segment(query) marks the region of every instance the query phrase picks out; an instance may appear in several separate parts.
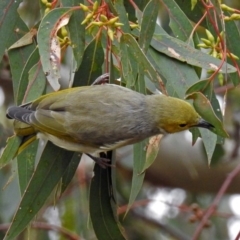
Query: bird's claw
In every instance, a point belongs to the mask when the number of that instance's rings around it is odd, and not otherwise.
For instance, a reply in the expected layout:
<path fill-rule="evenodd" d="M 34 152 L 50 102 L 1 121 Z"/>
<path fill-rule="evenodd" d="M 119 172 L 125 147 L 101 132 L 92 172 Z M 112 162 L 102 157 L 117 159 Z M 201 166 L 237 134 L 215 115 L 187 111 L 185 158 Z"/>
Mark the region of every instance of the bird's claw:
<path fill-rule="evenodd" d="M 108 167 L 115 167 L 115 165 L 111 165 L 113 164 L 109 163 L 110 161 L 110 159 L 101 157 L 96 157 L 89 154 L 86 155 L 88 156 L 93 160 L 101 167 L 105 169 Z"/>

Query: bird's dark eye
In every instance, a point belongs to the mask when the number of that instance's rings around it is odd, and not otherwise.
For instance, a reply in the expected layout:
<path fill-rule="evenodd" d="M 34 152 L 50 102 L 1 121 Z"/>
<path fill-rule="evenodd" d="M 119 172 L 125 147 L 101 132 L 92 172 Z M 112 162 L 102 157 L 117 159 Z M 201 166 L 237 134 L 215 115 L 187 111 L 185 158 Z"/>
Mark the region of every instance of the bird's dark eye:
<path fill-rule="evenodd" d="M 187 124 L 179 124 L 180 127 L 186 127 Z"/>

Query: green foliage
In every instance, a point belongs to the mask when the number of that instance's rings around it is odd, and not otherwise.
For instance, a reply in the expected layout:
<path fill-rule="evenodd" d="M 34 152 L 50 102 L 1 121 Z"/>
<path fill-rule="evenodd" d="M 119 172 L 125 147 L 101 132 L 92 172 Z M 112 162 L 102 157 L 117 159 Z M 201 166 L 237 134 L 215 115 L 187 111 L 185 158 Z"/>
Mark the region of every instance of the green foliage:
<path fill-rule="evenodd" d="M 226 138 L 227 134 L 222 125 L 222 117 L 212 84 L 219 72 L 225 76 L 229 74 L 234 85 L 239 84 L 238 60 L 231 59 L 229 64 L 226 60 L 226 56 L 221 59 L 214 58 L 196 47 L 199 43 L 198 35 L 193 28 L 191 21 L 198 23 L 202 15 L 201 11 L 203 7 L 196 1 L 182 4 L 182 1 L 166 0 L 135 1 L 136 5 L 128 1 L 118 0 L 112 1 L 106 0 L 84 5 L 84 1 L 72 1 L 62 0 L 59 5 L 55 5 L 54 1 L 41 1 L 37 16 L 43 15 L 39 21 L 35 18 L 35 25 L 32 29 L 21 19 L 26 19 L 25 12 L 17 11 L 21 0 L 10 1 L 4 0 L 0 3 L 1 18 L 0 27 L 0 57 L 7 48 L 13 82 L 15 104 L 23 104 L 40 96 L 46 91 L 57 91 L 62 87 L 60 81 L 60 70 L 65 59 L 70 53 L 70 82 L 73 87 L 92 84 L 97 77 L 103 73 L 110 72 L 111 82 L 121 77 L 121 84 L 140 92 L 154 91 L 154 87 L 163 93 L 180 98 L 184 98 L 187 92 L 188 98 L 194 99 L 194 105 L 197 111 L 217 128 L 214 132 Z M 20 204 L 6 235 L 4 239 L 13 239 L 24 230 L 43 206 L 49 196 L 61 180 L 60 194 L 64 194 L 77 168 L 80 159 L 78 155 L 56 147 L 49 142 L 41 154 L 37 153 L 39 143 L 35 141 L 24 151 L 18 157 L 18 174 L 22 198 Z M 125 239 L 125 235 L 116 216 L 117 206 L 117 199 L 111 198 L 112 191 L 116 192 L 115 176 L 111 175 L 111 169 L 104 170 L 95 165 L 94 171 L 95 175 L 92 181 L 89 198 L 91 220 L 98 239 Z M 134 158 L 132 182 L 127 211 L 131 208 L 141 188 L 146 170 L 156 157 L 159 142 L 149 144 L 145 141 L 134 146 Z M 221 40 L 227 40 L 226 45 L 230 52 L 239 56 L 239 49 L 233 47 L 240 42 L 240 35 L 236 23 L 232 21 L 225 24 L 226 36 Z M 194 132 L 193 139 L 202 138 L 209 162 L 210 163 L 217 143 L 223 142 L 223 139 L 201 130 Z M 21 142 L 20 138 L 14 137 L 9 139 L 0 160 L 0 167 L 5 166 L 14 157 Z M 167 9 L 169 16 L 169 27 L 171 32 L 167 33 L 163 27 L 157 24 L 158 13 L 161 8 Z M 199 71 L 209 70 L 216 75 L 208 75 L 209 79 L 201 81 Z M 206 27 L 209 22 L 204 21 L 199 24 Z M 31 6 L 31 1 L 26 1 L 27 5 Z M 220 32 L 215 32 L 214 36 L 219 36 Z"/>

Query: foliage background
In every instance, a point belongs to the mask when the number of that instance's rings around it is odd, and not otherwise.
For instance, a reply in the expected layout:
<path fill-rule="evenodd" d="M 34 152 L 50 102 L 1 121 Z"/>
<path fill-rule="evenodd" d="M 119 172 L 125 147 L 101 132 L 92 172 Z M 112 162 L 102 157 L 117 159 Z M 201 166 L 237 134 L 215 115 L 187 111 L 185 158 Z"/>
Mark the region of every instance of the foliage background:
<path fill-rule="evenodd" d="M 146 143 L 118 150 L 112 158 L 117 160 L 117 166 L 111 179 L 116 178 L 116 186 L 112 185 L 120 208 L 116 207 L 115 203 L 111 203 L 114 210 L 118 212 L 119 218 L 128 239 L 197 239 L 196 228 L 200 230 L 201 239 L 238 239 L 239 227 L 233 228 L 239 223 L 237 214 L 238 208 L 233 204 L 239 191 L 239 159 L 238 155 L 239 137 L 239 94 L 237 86 L 239 81 L 238 72 L 223 76 L 223 84 L 219 75 L 210 78 L 207 93 L 202 91 L 200 79 L 206 79 L 206 72 L 201 70 L 207 63 L 212 61 L 206 53 L 200 61 L 196 53 L 189 48 L 182 55 L 185 60 L 181 62 L 168 56 L 156 35 L 152 42 L 152 32 L 161 36 L 171 48 L 175 38 L 187 43 L 179 48 L 172 47 L 176 51 L 188 46 L 197 47 L 201 37 L 206 38 L 205 27 L 216 37 L 226 27 L 227 50 L 239 56 L 239 22 L 227 22 L 223 25 L 218 14 L 212 23 L 208 15 L 200 24 L 200 19 L 208 9 L 200 0 L 192 11 L 190 1 L 147 1 L 134 1 L 140 10 L 135 11 L 133 1 L 105 1 L 106 4 L 114 5 L 115 16 L 119 16 L 119 22 L 124 24 L 111 41 L 111 32 L 102 31 L 101 41 L 97 39 L 98 27 L 89 33 L 81 23 L 86 15 L 79 7 L 80 1 L 54 1 L 50 7 L 54 9 L 44 17 L 47 6 L 45 1 L 1 1 L 0 34 L 1 43 L 0 50 L 1 59 L 0 80 L 3 98 L 1 108 L 1 148 L 5 147 L 7 137 L 12 135 L 12 124 L 5 117 L 6 108 L 11 105 L 30 101 L 58 86 L 58 79 L 54 71 L 52 82 L 46 79 L 46 72 L 54 70 L 55 64 L 51 65 L 50 56 L 56 50 L 48 43 L 51 36 L 57 33 L 61 40 L 61 87 L 88 85 L 104 72 L 110 72 L 110 78 L 112 82 L 117 78 L 121 77 L 123 84 L 138 91 L 149 93 L 157 89 L 165 91 L 170 95 L 182 98 L 188 93 L 199 91 L 207 95 L 216 113 L 221 118 L 217 112 L 218 102 L 215 98 L 215 92 L 225 112 L 224 122 L 230 138 L 225 140 L 224 145 L 216 145 L 216 135 L 201 131 L 204 143 L 200 140 L 192 147 L 189 133 L 182 133 L 164 137 L 160 142 L 160 150 L 154 163 L 146 172 L 143 188 L 140 187 L 145 174 L 138 174 L 140 169 L 145 169 L 145 154 L 143 150 Z M 21 214 L 18 206 L 22 195 L 28 205 L 34 196 L 42 196 L 30 205 L 25 206 L 27 210 L 32 210 L 38 214 L 33 220 L 31 227 L 20 234 L 16 239 L 96 239 L 97 225 L 102 229 L 108 215 L 102 218 L 94 213 L 93 227 L 89 219 L 89 203 L 100 198 L 94 190 L 91 196 L 89 188 L 92 177 L 91 161 L 83 156 L 78 167 L 79 157 L 75 154 L 60 150 L 50 144 L 47 145 L 42 155 L 36 150 L 44 148 L 35 141 L 27 151 L 9 163 L 12 157 L 1 159 L 0 183 L 1 187 L 0 204 L 0 240 L 3 238 L 14 214 L 17 210 Z M 60 23 L 48 28 L 47 24 L 57 20 L 74 6 L 78 6 L 66 27 L 68 34 L 57 30 L 62 27 Z M 16 222 L 27 224 L 26 219 L 32 219 L 33 215 L 31 211 L 27 216 L 20 215 Z M 18 48 L 8 48 L 28 32 L 27 40 L 21 40 Z M 207 3 L 212 6 L 215 12 L 219 13 L 220 9 L 217 0 Z M 240 10 L 239 1 L 225 1 L 230 6 Z M 130 29 L 128 18 L 133 23 L 139 23 L 141 29 Z M 191 34 L 195 22 L 201 26 L 195 34 Z M 121 227 L 113 232 L 121 239 L 123 231 Z M 207 208 L 214 213 L 212 218 L 203 214 Z M 94 211 L 98 208 L 99 202 L 95 201 L 90 209 Z M 38 168 L 42 162 L 42 168 L 36 170 L 35 158 L 40 160 Z M 155 26 L 154 18 L 158 15 L 161 26 Z M 142 157 L 142 162 L 137 166 L 132 163 L 132 159 L 137 159 L 137 164 Z M 207 228 L 200 229 L 199 225 L 202 219 Z M 234 61 L 228 61 L 237 68 L 238 60 Z M 62 185 L 56 185 L 56 181 L 62 177 Z M 31 186 L 29 197 L 24 191 Z M 105 234 L 99 232 L 103 239 L 107 239 Z M 210 109 L 208 104 L 199 108 Z M 36 177 L 28 184 L 33 173 Z M 215 212 L 214 203 L 219 207 Z M 98 185 L 96 189 L 105 189 Z M 130 211 L 124 215 L 130 205 Z M 71 159 L 70 164 L 64 159 Z M 106 230 L 110 229 L 111 225 L 107 225 Z M 72 43 L 69 47 L 69 36 Z M 34 39 L 33 44 L 27 41 Z M 207 166 L 210 160 L 212 167 Z M 132 168 L 134 179 L 132 183 Z M 43 207 L 38 211 L 38 205 Z M 10 152 L 14 153 L 14 146 Z M 95 177 L 98 172 L 95 168 Z M 164 83 L 159 82 L 160 77 Z M 138 40 L 138 46 L 134 40 Z M 223 12 L 227 15 L 232 13 Z M 104 2 L 98 1 L 100 5 Z"/>

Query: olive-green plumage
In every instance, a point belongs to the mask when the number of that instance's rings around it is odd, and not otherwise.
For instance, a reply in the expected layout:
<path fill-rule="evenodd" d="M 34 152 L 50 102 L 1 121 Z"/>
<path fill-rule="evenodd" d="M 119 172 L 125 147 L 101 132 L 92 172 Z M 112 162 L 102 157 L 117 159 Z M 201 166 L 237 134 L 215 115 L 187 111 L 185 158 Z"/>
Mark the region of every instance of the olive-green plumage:
<path fill-rule="evenodd" d="M 74 88 L 48 94 L 41 97 L 31 103 L 17 107 L 11 107 L 8 109 L 7 116 L 17 120 L 15 124 L 15 131 L 17 135 L 28 135 L 35 132 L 38 137 L 47 139 L 59 146 L 69 150 L 87 153 L 91 154 L 97 152 L 114 149 L 126 145 L 138 142 L 148 137 L 161 133 L 173 133 L 188 129 L 195 126 L 209 128 L 213 126 L 202 120 L 191 105 L 185 101 L 175 98 L 162 95 L 153 95 L 147 96 L 117 85 L 107 84 Z M 19 121 L 24 123 L 23 125 Z"/>

